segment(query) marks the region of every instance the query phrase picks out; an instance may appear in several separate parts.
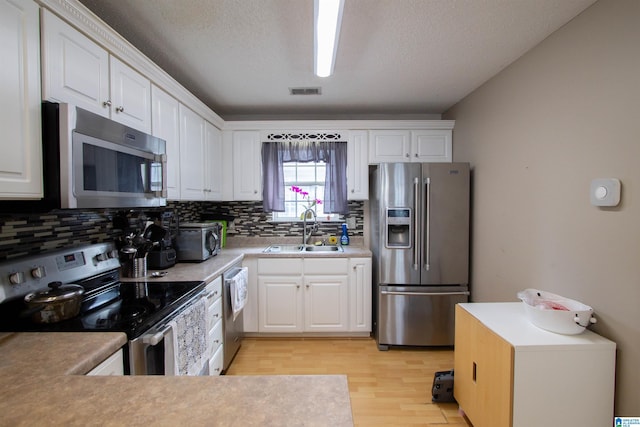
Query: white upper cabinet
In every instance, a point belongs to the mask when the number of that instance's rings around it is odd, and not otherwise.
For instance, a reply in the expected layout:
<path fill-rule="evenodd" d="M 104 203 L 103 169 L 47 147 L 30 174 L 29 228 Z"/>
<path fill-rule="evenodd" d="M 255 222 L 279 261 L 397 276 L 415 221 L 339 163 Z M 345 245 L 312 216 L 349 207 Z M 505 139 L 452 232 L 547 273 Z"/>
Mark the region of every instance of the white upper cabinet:
<path fill-rule="evenodd" d="M 223 159 L 222 132 L 216 127 L 209 122 L 205 122 L 205 155 L 203 159 L 204 163 L 205 183 L 205 200 L 219 201 L 223 199 L 223 180 L 222 165 Z"/>
<path fill-rule="evenodd" d="M 152 104 L 152 135 L 165 140 L 166 142 L 167 166 L 167 185 L 168 199 L 173 200 L 180 200 L 180 151 L 179 102 L 163 90 L 154 85 L 151 92 Z"/>
<path fill-rule="evenodd" d="M 111 119 L 128 126 L 140 130 L 147 133 L 151 133 L 151 109 L 150 105 L 151 99 L 150 93 L 151 89 L 151 81 L 113 56 L 110 56 Z"/>
<path fill-rule="evenodd" d="M 233 199 L 239 201 L 257 201 L 262 200 L 261 145 L 260 136 L 260 131 L 235 131 L 232 136 L 233 158 Z"/>
<path fill-rule="evenodd" d="M 42 36 L 43 44 L 42 49 L 43 67 L 42 65 L 43 99 L 58 102 L 66 102 L 119 122 L 147 133 L 151 133 L 151 81 L 113 56 L 99 45 L 46 9 L 43 9 Z"/>
<path fill-rule="evenodd" d="M 37 199 L 43 197 L 41 129 L 40 113 L 39 6 L 31 0 L 0 0 L 0 55 L 3 60 L 0 83 L 0 90 L 4 100 L 0 108 L 0 127 L 2 134 L 0 141 L 0 199 Z"/>
<path fill-rule="evenodd" d="M 42 71 L 43 99 L 55 102 L 64 102 L 79 106 L 84 109 L 106 117 L 110 117 L 110 109 L 107 103 L 110 99 L 109 86 L 109 53 L 91 40 L 46 9 L 42 10 Z"/>
<path fill-rule="evenodd" d="M 347 148 L 347 195 L 349 200 L 368 200 L 368 132 L 364 130 L 349 131 L 349 138 Z"/>
<path fill-rule="evenodd" d="M 184 105 L 180 104 L 179 108 L 180 120 L 180 200 L 204 200 L 205 176 L 204 172 L 205 144 L 205 120 L 200 116 Z"/>
<path fill-rule="evenodd" d="M 452 130 L 427 129 L 429 130 L 423 130 L 411 131 L 411 143 L 413 154 L 413 161 L 424 162 L 452 162 Z"/>
<path fill-rule="evenodd" d="M 452 129 L 424 129 L 422 130 L 371 130 L 369 134 L 369 163 L 374 164 L 385 162 L 452 162 Z"/>

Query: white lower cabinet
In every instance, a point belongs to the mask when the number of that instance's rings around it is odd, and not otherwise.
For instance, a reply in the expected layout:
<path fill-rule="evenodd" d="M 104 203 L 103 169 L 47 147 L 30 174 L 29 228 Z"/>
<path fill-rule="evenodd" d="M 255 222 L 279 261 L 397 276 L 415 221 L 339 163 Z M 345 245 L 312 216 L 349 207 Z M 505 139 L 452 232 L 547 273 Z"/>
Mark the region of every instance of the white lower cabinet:
<path fill-rule="evenodd" d="M 121 349 L 114 353 L 110 356 L 104 361 L 97 366 L 85 375 L 92 376 L 117 376 L 124 375 L 124 369 L 123 350 Z"/>
<path fill-rule="evenodd" d="M 352 331 L 365 332 L 370 332 L 372 328 L 372 277 L 371 268 L 372 270 L 371 258 L 351 258 L 349 261 L 349 303 L 350 323 L 349 328 Z"/>
<path fill-rule="evenodd" d="M 353 264 L 355 270 L 351 273 L 350 268 L 352 261 L 348 258 L 259 258 L 257 264 L 258 312 L 259 321 L 257 331 L 261 333 L 326 333 L 371 332 L 371 294 L 370 290 L 371 264 L 368 258 L 354 259 Z"/>
<path fill-rule="evenodd" d="M 207 355 L 209 359 L 209 374 L 215 376 L 221 374 L 223 361 L 222 357 L 224 344 L 223 339 L 223 323 L 222 319 L 223 315 L 222 300 L 222 278 L 220 275 L 206 286 L 206 308 L 208 343 Z"/>

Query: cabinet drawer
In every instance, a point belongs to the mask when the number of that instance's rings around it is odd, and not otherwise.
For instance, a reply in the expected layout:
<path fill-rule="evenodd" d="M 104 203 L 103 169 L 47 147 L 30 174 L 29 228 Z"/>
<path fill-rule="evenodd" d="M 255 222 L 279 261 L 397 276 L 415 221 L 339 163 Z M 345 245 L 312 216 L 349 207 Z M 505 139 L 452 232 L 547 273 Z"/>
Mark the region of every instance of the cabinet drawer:
<path fill-rule="evenodd" d="M 222 296 L 222 278 L 221 275 L 205 286 L 206 292 L 207 304 L 209 305 Z"/>
<path fill-rule="evenodd" d="M 211 357 L 223 343 L 223 335 L 222 322 L 217 322 L 213 328 L 209 330 L 209 346 L 207 354 Z"/>
<path fill-rule="evenodd" d="M 208 307 L 207 312 L 207 330 L 211 330 L 217 322 L 219 322 L 222 318 L 222 299 L 218 298 L 215 302 Z"/>
<path fill-rule="evenodd" d="M 223 367 L 223 346 L 220 346 L 213 356 L 209 361 L 209 370 L 210 376 L 218 376 L 221 374 Z"/>
<path fill-rule="evenodd" d="M 304 275 L 330 275 L 335 274 L 344 275 L 348 273 L 349 258 L 317 258 L 315 259 L 304 259 Z"/>
<path fill-rule="evenodd" d="M 258 260 L 258 275 L 301 275 L 303 271 L 303 264 L 301 258 L 262 258 Z"/>

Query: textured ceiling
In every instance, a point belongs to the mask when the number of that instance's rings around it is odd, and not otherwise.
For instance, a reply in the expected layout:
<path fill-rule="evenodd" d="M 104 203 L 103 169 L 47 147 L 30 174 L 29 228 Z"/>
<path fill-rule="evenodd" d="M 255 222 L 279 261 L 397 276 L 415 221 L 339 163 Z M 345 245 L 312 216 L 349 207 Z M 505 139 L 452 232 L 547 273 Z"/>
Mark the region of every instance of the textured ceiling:
<path fill-rule="evenodd" d="M 595 0 L 346 0 L 334 75 L 320 79 L 313 74 L 313 0 L 79 0 L 86 6 L 225 119 L 290 118 L 375 118 L 390 117 L 419 118 L 442 113 L 592 4 Z M 290 87 L 321 87 L 322 95 L 290 96 Z"/>

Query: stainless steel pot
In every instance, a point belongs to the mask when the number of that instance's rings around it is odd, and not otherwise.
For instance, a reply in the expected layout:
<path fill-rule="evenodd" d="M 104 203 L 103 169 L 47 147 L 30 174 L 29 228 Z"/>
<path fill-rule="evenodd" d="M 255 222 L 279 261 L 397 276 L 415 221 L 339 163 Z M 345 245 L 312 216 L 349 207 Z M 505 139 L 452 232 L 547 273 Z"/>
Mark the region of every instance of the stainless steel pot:
<path fill-rule="evenodd" d="M 72 318 L 78 315 L 80 310 L 84 290 L 81 285 L 71 284 L 64 285 L 60 282 L 53 282 L 48 285 L 50 289 L 32 293 L 26 295 L 24 300 L 33 321 L 37 323 L 53 323 Z"/>

